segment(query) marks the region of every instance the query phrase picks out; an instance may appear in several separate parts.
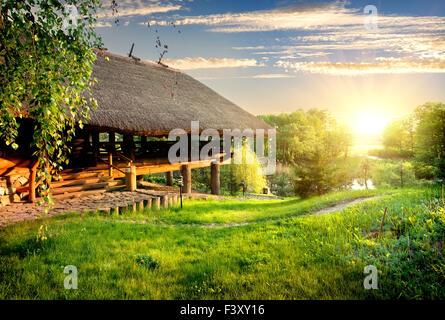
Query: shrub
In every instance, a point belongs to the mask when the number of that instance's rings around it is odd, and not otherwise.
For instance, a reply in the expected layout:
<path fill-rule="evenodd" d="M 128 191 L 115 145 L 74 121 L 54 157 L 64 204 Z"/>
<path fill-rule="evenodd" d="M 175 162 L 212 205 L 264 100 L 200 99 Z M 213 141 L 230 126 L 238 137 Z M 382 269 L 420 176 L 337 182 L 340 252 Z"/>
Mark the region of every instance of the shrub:
<path fill-rule="evenodd" d="M 291 197 L 295 195 L 294 186 L 292 182 L 294 178 L 291 173 L 289 168 L 281 166 L 277 168 L 276 173 L 268 178 L 269 183 L 271 187 L 271 192 L 276 195 L 283 197 Z"/>
<path fill-rule="evenodd" d="M 401 161 L 379 161 L 375 163 L 373 169 L 373 173 L 372 173 L 374 185 L 379 188 L 392 188 L 409 187 L 414 186 L 417 184 L 413 166 L 411 162 Z"/>
<path fill-rule="evenodd" d="M 160 264 L 156 261 L 149 255 L 138 255 L 137 259 L 136 257 L 136 262 L 141 266 L 145 267 L 148 269 L 152 270 L 160 267 Z"/>
<path fill-rule="evenodd" d="M 166 184 L 166 180 L 165 176 L 157 175 L 156 175 L 147 174 L 143 176 L 143 180 L 148 182 L 160 184 Z"/>

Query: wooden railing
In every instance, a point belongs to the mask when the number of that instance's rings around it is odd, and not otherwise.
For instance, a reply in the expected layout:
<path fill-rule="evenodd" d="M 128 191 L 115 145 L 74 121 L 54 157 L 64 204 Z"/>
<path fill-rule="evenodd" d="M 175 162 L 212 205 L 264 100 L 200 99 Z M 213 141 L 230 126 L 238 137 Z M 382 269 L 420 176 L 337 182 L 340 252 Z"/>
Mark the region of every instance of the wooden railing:
<path fill-rule="evenodd" d="M 108 165 L 109 175 L 109 176 L 113 176 L 113 169 L 115 169 L 124 174 L 126 173 L 119 168 L 113 165 L 113 155 L 110 151 L 110 153 L 108 153 L 108 161 L 103 160 L 99 155 L 97 158 L 97 159 L 104 163 Z"/>
<path fill-rule="evenodd" d="M 116 151 L 116 155 L 128 162 L 128 166 L 131 166 L 133 162 L 133 160 L 127 157 L 121 153 L 117 152 Z"/>

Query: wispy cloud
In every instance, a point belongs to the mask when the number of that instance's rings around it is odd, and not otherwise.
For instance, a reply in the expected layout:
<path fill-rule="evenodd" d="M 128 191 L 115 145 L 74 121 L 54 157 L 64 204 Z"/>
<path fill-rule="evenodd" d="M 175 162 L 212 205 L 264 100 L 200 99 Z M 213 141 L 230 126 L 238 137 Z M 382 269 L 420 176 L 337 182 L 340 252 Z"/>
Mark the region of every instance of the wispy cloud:
<path fill-rule="evenodd" d="M 349 8 L 342 0 L 331 3 L 312 5 L 302 5 L 279 9 L 246 12 L 177 17 L 172 21 L 177 25 L 202 25 L 207 27 L 206 31 L 224 33 L 255 32 L 263 32 L 281 30 L 299 30 L 301 35 L 285 39 L 284 45 L 264 45 L 235 47 L 231 49 L 248 51 L 248 54 L 269 56 L 274 60 L 275 65 L 298 71 L 350 74 L 363 73 L 443 72 L 442 63 L 445 58 L 445 16 L 378 15 L 378 29 L 368 30 L 364 25 L 367 15 L 363 13 L 363 8 Z M 342 56 L 345 51 L 356 51 L 359 55 L 367 49 L 374 56 L 384 56 L 388 61 L 379 60 L 360 63 L 335 61 L 335 57 Z M 168 20 L 151 21 L 152 24 L 168 25 Z"/>
<path fill-rule="evenodd" d="M 105 28 L 112 27 L 112 26 L 111 22 L 107 21 L 97 21 L 94 25 L 95 28 Z"/>
<path fill-rule="evenodd" d="M 223 58 L 205 58 L 201 57 L 193 58 L 187 57 L 183 59 L 167 59 L 163 62 L 174 68 L 183 70 L 206 69 L 226 68 L 245 67 L 257 67 L 263 65 L 254 59 L 245 59 Z"/>
<path fill-rule="evenodd" d="M 253 11 L 242 13 L 229 13 L 208 15 L 190 16 L 185 16 L 177 18 L 173 21 L 177 25 L 206 25 L 211 27 L 207 31 L 232 33 L 241 32 L 250 32 L 284 30 L 314 30 L 325 31 L 342 30 L 347 26 L 351 27 L 358 26 L 368 32 L 364 27 L 366 17 L 361 8 L 345 8 L 345 2 L 336 1 L 332 3 L 300 5 L 285 8 L 270 10 Z M 416 16 L 379 15 L 377 20 L 379 27 L 393 27 L 398 29 L 423 28 L 430 31 L 444 28 L 445 17 L 429 16 L 428 17 Z M 165 25 L 168 21 L 160 19 L 151 21 L 155 24 Z"/>
<path fill-rule="evenodd" d="M 358 23 L 358 21 L 351 21 L 351 13 L 357 13 L 357 9 L 346 9 L 343 4 L 336 2 L 335 3 L 317 4 L 309 4 L 271 10 L 265 10 L 240 13 L 231 13 L 195 16 L 187 16 L 176 19 L 175 24 L 180 25 L 189 25 L 194 24 L 207 25 L 213 27 L 208 31 L 219 32 L 244 32 L 301 29 L 313 28 L 317 26 L 334 25 L 341 25 L 353 23 Z M 363 16 L 354 18 L 359 20 L 363 25 Z M 156 22 L 160 24 L 165 24 L 165 20 L 160 20 Z"/>
<path fill-rule="evenodd" d="M 276 66 L 297 71 L 311 73 L 316 73 L 336 75 L 355 75 L 378 74 L 415 73 L 445 73 L 445 59 L 424 59 L 416 60 L 405 58 L 378 58 L 373 62 L 363 62 L 359 63 L 345 62 L 295 62 L 279 60 L 276 64 Z"/>
<path fill-rule="evenodd" d="M 109 22 L 117 18 L 122 19 L 128 19 L 135 16 L 148 16 L 155 13 L 165 13 L 182 9 L 182 4 L 167 3 L 163 3 L 159 1 L 155 0 L 123 0 L 117 1 L 118 5 L 117 12 L 114 17 L 110 5 L 111 1 L 105 0 L 101 0 L 102 9 L 98 13 L 98 27 L 111 27 L 112 23 Z M 126 20 L 124 25 L 128 25 L 130 20 Z"/>
<path fill-rule="evenodd" d="M 251 77 L 249 78 L 258 79 L 278 79 L 289 78 L 293 78 L 293 76 L 289 74 L 259 74 Z"/>

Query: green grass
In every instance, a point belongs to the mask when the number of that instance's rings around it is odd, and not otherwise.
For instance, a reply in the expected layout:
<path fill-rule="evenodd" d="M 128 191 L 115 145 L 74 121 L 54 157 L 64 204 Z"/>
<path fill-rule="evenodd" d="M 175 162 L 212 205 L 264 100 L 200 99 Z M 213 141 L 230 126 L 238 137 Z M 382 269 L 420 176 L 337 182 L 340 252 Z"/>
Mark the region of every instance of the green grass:
<path fill-rule="evenodd" d="M 220 225 L 242 223 L 248 223 L 264 221 L 302 215 L 337 204 L 347 202 L 355 199 L 371 197 L 397 192 L 394 190 L 357 190 L 355 191 L 347 191 L 335 192 L 324 196 L 305 199 L 293 198 L 288 198 L 284 200 L 229 200 L 221 201 L 209 199 L 210 200 L 185 200 L 182 211 L 178 206 L 170 210 L 148 215 L 144 212 L 139 215 L 132 215 L 131 218 L 137 221 L 143 220 L 152 223 L 174 225 L 187 224 L 206 225 L 213 224 Z M 126 220 L 129 216 L 120 216 L 118 219 Z"/>
<path fill-rule="evenodd" d="M 255 201 L 189 202 L 182 213 L 176 210 L 159 212 L 151 223 L 139 223 L 142 216 L 149 218 L 149 214 L 110 218 L 94 215 L 66 215 L 45 220 L 47 240 L 35 242 L 41 221 L 16 224 L 0 230 L 0 299 L 290 299 L 445 298 L 444 247 L 445 213 L 440 207 L 439 189 L 418 190 L 406 190 L 350 207 L 343 211 L 317 216 L 303 215 L 314 208 L 318 209 L 359 196 L 358 194 L 339 193 L 307 200 Z M 379 290 L 368 291 L 363 288 L 363 267 L 370 263 L 379 269 Z M 78 269 L 78 290 L 65 290 L 63 285 L 65 265 L 75 265 Z M 231 223 L 243 221 L 261 222 L 245 226 L 222 228 L 204 228 L 185 224 Z M 372 237 L 379 229 L 384 207 L 389 207 L 382 237 Z M 275 222 L 270 219 L 284 218 Z M 236 212 L 244 214 L 241 219 Z"/>

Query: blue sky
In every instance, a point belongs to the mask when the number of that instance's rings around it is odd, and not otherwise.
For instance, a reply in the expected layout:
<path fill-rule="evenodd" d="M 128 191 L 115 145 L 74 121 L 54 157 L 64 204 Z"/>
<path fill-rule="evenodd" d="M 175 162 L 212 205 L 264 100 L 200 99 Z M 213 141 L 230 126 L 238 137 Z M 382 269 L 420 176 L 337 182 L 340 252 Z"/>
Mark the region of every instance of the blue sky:
<path fill-rule="evenodd" d="M 114 24 L 109 7 L 110 1 L 102 0 L 104 10 L 97 24 L 97 30 L 109 51 L 120 54 L 128 54 L 131 44 L 135 43 L 134 55 L 145 60 L 157 60 L 161 51 L 155 47 L 157 36 L 168 48 L 164 62 L 195 77 L 253 114 L 291 112 L 297 109 L 319 108 L 329 110 L 336 118 L 345 123 L 366 117 L 384 121 L 407 114 L 417 106 L 427 101 L 445 101 L 443 86 L 445 78 L 445 1 L 309 1 L 271 0 L 249 1 L 185 0 L 179 1 L 119 0 L 119 25 Z M 374 5 L 377 10 L 376 25 L 364 11 L 366 5 Z"/>

